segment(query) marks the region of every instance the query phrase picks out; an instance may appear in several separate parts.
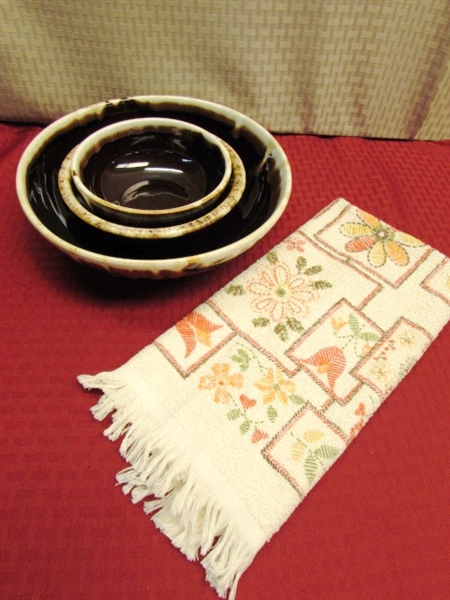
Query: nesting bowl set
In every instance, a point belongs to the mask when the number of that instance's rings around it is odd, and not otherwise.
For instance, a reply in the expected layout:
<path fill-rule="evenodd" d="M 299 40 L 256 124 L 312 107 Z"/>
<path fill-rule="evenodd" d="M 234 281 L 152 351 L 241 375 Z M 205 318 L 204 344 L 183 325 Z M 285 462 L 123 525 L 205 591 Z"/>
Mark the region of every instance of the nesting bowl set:
<path fill-rule="evenodd" d="M 33 226 L 54 246 L 82 264 L 106 270 L 117 275 L 152 278 L 177 277 L 202 271 L 223 263 L 243 253 L 261 239 L 278 221 L 288 202 L 292 183 L 288 159 L 276 139 L 263 127 L 245 115 L 225 106 L 203 100 L 174 96 L 137 96 L 98 103 L 75 111 L 59 119 L 40 132 L 23 153 L 17 170 L 16 187 L 22 209 Z"/>

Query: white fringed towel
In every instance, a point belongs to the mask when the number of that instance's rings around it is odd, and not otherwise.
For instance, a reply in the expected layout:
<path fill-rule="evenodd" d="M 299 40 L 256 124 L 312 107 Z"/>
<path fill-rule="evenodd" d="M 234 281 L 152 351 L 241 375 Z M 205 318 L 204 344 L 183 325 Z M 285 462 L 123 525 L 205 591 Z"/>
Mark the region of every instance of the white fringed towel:
<path fill-rule="evenodd" d="M 362 428 L 389 393 L 408 372 L 450 318 L 450 260 L 414 237 L 395 229 L 342 199 L 338 199 L 116 371 L 78 378 L 86 388 L 100 388 L 104 394 L 92 412 L 99 421 L 111 414 L 113 422 L 104 433 L 111 440 L 122 438 L 120 452 L 129 464 L 116 478 L 135 503 L 141 500 L 156 524 L 189 559 L 201 559 L 207 579 L 221 597 L 235 598 L 237 581 L 263 544 L 269 540 Z"/>

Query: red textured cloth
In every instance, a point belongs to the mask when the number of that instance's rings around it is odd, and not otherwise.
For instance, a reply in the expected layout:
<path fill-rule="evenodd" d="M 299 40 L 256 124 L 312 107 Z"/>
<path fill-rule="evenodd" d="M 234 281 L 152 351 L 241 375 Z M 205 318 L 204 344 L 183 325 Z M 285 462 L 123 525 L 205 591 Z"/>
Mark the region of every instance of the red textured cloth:
<path fill-rule="evenodd" d="M 188 561 L 115 484 L 115 473 L 125 466 L 115 447 L 103 439 L 103 424 L 95 421 L 88 410 L 98 397 L 81 390 L 75 376 L 118 367 L 334 199 L 339 196 L 449 255 L 450 143 L 380 141 L 351 138 L 323 138 L 307 136 L 277 136 L 291 163 L 294 183 L 290 204 L 276 227 L 252 250 L 214 271 L 186 279 L 168 281 L 124 280 L 78 265 L 49 245 L 27 222 L 17 200 L 14 183 L 16 167 L 22 151 L 41 128 L 0 124 L 1 211 L 1 418 L 0 595 L 1 599 L 54 600 L 103 599 L 113 600 L 216 599 L 216 594 L 204 580 L 203 568 Z M 450 594 L 449 542 L 449 354 L 450 331 L 447 327 L 366 427 L 273 539 L 264 547 L 241 579 L 237 599 L 368 600 L 445 600 Z"/>

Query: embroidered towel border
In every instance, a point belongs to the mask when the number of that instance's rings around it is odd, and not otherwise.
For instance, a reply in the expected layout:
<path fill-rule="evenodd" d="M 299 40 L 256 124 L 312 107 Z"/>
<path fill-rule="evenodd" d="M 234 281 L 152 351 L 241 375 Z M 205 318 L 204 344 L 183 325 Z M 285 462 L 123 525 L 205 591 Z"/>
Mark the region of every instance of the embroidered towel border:
<path fill-rule="evenodd" d="M 130 466 L 119 473 L 117 479 L 134 502 L 144 501 L 144 508 L 156 524 L 191 561 L 200 557 L 207 579 L 221 597 L 235 598 L 237 582 L 263 544 L 269 540 L 362 428 L 391 391 L 410 370 L 450 318 L 450 259 L 413 237 L 396 229 L 339 198 L 116 371 L 78 378 L 84 387 L 101 389 L 104 394 L 92 412 L 99 421 L 111 414 L 113 421 L 104 433 L 111 441 L 122 437 L 120 451 Z"/>

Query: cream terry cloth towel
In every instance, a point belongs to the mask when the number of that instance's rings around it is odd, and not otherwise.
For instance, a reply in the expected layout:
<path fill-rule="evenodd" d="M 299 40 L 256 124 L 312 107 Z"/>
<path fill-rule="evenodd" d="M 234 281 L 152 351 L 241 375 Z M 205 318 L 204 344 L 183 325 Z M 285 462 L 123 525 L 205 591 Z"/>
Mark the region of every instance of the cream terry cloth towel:
<path fill-rule="evenodd" d="M 237 581 L 264 543 L 268 541 L 354 438 L 399 381 L 406 375 L 450 318 L 450 260 L 414 237 L 396 229 L 339 198 L 117 370 L 78 378 L 84 387 L 101 389 L 104 394 L 92 411 L 97 420 L 112 415 L 112 423 L 104 434 L 113 441 L 122 437 L 120 452 L 129 464 L 116 478 L 134 502 L 144 501 L 144 508 L 156 524 L 189 559 L 201 559 L 207 579 L 221 597 L 235 598 Z"/>

